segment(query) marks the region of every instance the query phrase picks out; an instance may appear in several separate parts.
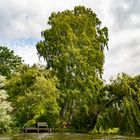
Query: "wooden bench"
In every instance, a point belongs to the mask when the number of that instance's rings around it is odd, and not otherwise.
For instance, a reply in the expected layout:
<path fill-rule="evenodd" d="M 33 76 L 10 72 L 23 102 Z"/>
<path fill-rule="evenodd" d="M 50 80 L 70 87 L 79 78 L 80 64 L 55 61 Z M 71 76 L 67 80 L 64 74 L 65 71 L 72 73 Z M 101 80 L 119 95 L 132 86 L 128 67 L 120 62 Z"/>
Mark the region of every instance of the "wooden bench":
<path fill-rule="evenodd" d="M 48 128 L 48 126 L 47 122 L 37 122 L 37 128 Z"/>
<path fill-rule="evenodd" d="M 36 124 L 36 128 L 30 127 L 31 128 L 27 127 L 29 128 L 24 128 L 24 132 L 27 133 L 30 131 L 38 132 L 39 133 L 41 131 L 43 131 L 51 133 L 52 132 L 52 128 L 48 128 L 48 126 L 47 122 L 37 122 Z"/>
<path fill-rule="evenodd" d="M 40 130 L 50 132 L 48 133 L 52 132 L 52 128 L 48 128 L 48 126 L 47 122 L 37 122 L 37 131 L 39 134 Z"/>

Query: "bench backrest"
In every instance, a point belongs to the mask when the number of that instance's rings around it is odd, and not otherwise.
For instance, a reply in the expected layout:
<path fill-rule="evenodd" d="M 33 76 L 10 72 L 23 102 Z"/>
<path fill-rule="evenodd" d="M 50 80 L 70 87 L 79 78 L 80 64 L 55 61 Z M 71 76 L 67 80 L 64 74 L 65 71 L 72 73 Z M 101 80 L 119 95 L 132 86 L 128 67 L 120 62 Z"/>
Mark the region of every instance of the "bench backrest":
<path fill-rule="evenodd" d="M 37 122 L 37 126 L 38 128 L 41 127 L 48 127 L 48 126 L 47 122 Z"/>

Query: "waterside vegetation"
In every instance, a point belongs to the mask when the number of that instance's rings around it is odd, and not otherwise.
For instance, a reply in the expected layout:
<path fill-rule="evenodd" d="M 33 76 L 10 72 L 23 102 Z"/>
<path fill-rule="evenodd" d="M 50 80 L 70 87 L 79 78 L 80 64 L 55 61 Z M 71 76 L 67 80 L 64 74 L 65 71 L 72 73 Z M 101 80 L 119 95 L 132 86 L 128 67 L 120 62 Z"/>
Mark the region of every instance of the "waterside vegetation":
<path fill-rule="evenodd" d="M 70 131 L 79 132 L 102 133 L 140 133 L 140 75 L 132 76 L 125 73 L 118 74 L 117 78 L 111 78 L 110 83 L 106 83 L 102 77 L 105 58 L 104 49 L 108 49 L 108 30 L 106 27 L 102 27 L 101 22 L 92 10 L 83 6 L 78 6 L 71 10 L 67 10 L 62 12 L 52 13 L 48 21 L 49 28 L 41 32 L 42 37 L 41 41 L 37 43 L 36 47 L 39 57 L 43 57 L 46 62 L 46 65 L 35 64 L 32 66 L 26 65 L 19 56 L 15 55 L 13 51 L 4 46 L 0 46 L 0 133 L 17 132 L 21 132 L 23 127 L 34 127 L 37 121 L 47 121 L 49 127 L 53 127 L 57 131 Z"/>

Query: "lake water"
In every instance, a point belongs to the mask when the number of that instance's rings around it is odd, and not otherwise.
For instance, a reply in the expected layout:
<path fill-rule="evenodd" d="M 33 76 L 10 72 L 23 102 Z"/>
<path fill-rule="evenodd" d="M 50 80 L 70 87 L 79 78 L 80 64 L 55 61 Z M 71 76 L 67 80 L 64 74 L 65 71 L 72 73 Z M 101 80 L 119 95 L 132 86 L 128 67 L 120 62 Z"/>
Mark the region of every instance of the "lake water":
<path fill-rule="evenodd" d="M 93 135 L 89 134 L 73 133 L 38 133 L 34 134 L 23 134 L 12 136 L 0 135 L 0 140 L 140 140 L 140 136 L 127 136 L 111 135 Z"/>

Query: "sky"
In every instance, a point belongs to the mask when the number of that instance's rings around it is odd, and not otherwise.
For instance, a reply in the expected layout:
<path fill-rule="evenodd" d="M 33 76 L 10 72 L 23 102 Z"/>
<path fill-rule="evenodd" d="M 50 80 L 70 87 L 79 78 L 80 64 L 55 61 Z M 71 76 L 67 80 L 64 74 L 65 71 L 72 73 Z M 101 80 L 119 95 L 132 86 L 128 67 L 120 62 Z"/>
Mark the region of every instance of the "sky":
<path fill-rule="evenodd" d="M 104 73 L 103 77 L 106 81 L 112 77 L 116 76 L 119 73 L 125 72 L 131 75 L 139 74 L 140 70 L 140 36 L 140 0 L 79 0 L 35 0 L 0 0 L 0 45 L 3 45 L 15 51 L 15 53 L 22 57 L 25 63 L 32 65 L 33 63 L 37 63 L 39 62 L 35 46 L 38 41 L 41 40 L 41 33 L 44 29 L 48 28 L 47 24 L 48 18 L 53 11 L 57 12 L 58 11 L 62 11 L 68 9 L 72 10 L 75 6 L 82 5 L 93 10 L 97 14 L 98 18 L 102 21 L 102 26 L 106 26 L 109 31 L 109 51 L 105 50 L 105 56 Z"/>

